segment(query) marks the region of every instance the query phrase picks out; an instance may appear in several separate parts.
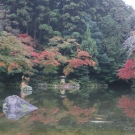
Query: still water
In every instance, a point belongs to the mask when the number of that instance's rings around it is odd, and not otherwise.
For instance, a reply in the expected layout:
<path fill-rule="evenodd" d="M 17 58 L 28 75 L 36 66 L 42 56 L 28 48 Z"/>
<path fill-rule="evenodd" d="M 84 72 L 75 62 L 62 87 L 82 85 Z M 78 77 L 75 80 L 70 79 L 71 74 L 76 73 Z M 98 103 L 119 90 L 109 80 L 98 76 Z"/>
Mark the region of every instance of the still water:
<path fill-rule="evenodd" d="M 32 94 L 26 97 L 25 101 L 39 108 L 35 111 L 31 112 L 17 120 L 11 120 L 6 117 L 3 113 L 2 106 L 5 98 L 12 95 L 16 95 L 20 96 L 19 89 L 15 89 L 8 87 L 8 89 L 0 89 L 0 104 L 1 108 L 0 117 L 0 135 L 135 135 L 135 120 L 134 122 L 135 114 L 135 102 L 134 93 L 130 92 L 126 89 L 120 89 L 114 90 L 102 88 L 98 89 L 82 87 L 79 89 L 68 90 L 64 89 L 48 88 L 45 87 L 41 89 L 39 88 L 33 88 Z"/>

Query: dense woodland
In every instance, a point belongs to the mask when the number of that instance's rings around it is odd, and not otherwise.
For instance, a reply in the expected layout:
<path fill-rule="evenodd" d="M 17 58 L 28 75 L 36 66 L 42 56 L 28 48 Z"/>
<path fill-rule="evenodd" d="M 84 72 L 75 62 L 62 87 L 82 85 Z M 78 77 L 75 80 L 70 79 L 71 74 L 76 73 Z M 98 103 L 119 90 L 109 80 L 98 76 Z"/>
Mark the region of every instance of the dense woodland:
<path fill-rule="evenodd" d="M 23 74 L 28 74 L 32 76 L 41 75 L 48 79 L 56 79 L 65 74 L 70 79 L 78 80 L 82 83 L 83 82 L 94 80 L 100 81 L 106 83 L 114 82 L 120 80 L 119 78 L 128 80 L 135 78 L 134 71 L 134 62 L 135 24 L 135 11 L 121 0 L 46 0 L 0 0 L 0 72 L 0 79 L 15 78 L 19 77 Z"/>

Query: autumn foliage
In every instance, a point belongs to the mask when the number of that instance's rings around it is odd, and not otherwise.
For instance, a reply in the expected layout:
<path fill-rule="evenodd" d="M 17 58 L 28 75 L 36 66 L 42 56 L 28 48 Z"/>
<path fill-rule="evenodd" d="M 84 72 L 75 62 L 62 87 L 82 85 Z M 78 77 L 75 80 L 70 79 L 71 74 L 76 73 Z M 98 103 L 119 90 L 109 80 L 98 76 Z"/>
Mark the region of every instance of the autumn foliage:
<path fill-rule="evenodd" d="M 135 61 L 133 59 L 129 59 L 129 61 L 128 59 L 124 65 L 124 67 L 119 69 L 119 70 L 116 71 L 118 72 L 117 75 L 118 77 L 122 79 L 129 79 L 134 78 L 135 80 Z"/>
<path fill-rule="evenodd" d="M 10 72 L 15 69 L 19 70 L 20 67 L 19 66 L 17 63 L 14 62 L 10 64 L 8 68 L 8 72 Z"/>
<path fill-rule="evenodd" d="M 20 39 L 23 44 L 31 46 L 36 47 L 37 45 L 32 37 L 25 33 L 23 34 L 18 34 L 18 38 Z"/>
<path fill-rule="evenodd" d="M 0 67 L 6 67 L 6 64 L 4 62 L 0 62 Z"/>
<path fill-rule="evenodd" d="M 74 71 L 74 68 L 77 68 L 81 66 L 95 66 L 96 63 L 92 60 L 92 56 L 89 55 L 88 52 L 80 50 L 78 50 L 77 53 L 77 58 L 73 58 L 69 60 L 67 60 L 68 64 L 65 68 L 63 72 L 64 72 L 65 75 L 68 75 L 69 73 Z"/>
<path fill-rule="evenodd" d="M 55 59 L 56 53 L 49 51 L 45 50 L 36 52 L 36 51 L 33 47 L 33 43 L 34 45 L 32 38 L 30 37 L 26 34 L 21 34 L 17 36 L 19 37 L 14 36 L 9 33 L 5 32 L 4 31 L 2 36 L 0 36 L 0 51 L 2 52 L 0 55 L 0 67 L 4 69 L 3 71 L 5 72 L 12 73 L 19 73 L 17 72 L 24 73 L 26 72 L 32 75 L 35 70 L 33 68 L 36 66 L 44 67 L 46 65 L 51 65 L 58 66 L 60 65 L 58 61 Z"/>
<path fill-rule="evenodd" d="M 3 66 L 4 69 L 1 71 L 5 72 L 12 73 L 22 72 L 27 70 L 31 70 L 32 68 L 31 64 L 30 59 L 29 59 L 25 57 L 30 57 L 30 52 L 34 50 L 33 49 L 31 46 L 27 46 L 21 43 L 21 42 L 17 37 L 10 34 L 11 33 L 3 32 L 1 36 L 0 37 L 0 52 L 1 50 L 0 57 L 0 68 L 1 66 L 0 70 Z"/>
<path fill-rule="evenodd" d="M 126 96 L 122 96 L 122 97 L 118 99 L 118 107 L 124 109 L 124 111 L 127 116 L 131 118 L 135 118 L 135 99 L 131 99 L 130 97 Z"/>
<path fill-rule="evenodd" d="M 79 67 L 82 66 L 94 66 L 96 63 L 92 60 L 92 56 L 89 55 L 89 53 L 80 49 L 80 44 L 74 41 L 76 40 L 74 39 L 68 39 L 66 40 L 62 38 L 57 37 L 53 39 L 60 41 L 59 42 L 58 46 L 51 47 L 45 48 L 47 49 L 38 50 L 34 49 L 34 48 L 36 44 L 32 38 L 29 35 L 25 34 L 19 34 L 18 37 L 14 36 L 9 33 L 3 32 L 3 34 L 0 38 L 0 49 L 2 53 L 0 56 L 0 67 L 5 69 L 5 72 L 12 73 L 18 73 L 18 72 L 22 73 L 26 72 L 30 74 L 34 74 L 32 73 L 35 72 L 35 67 L 37 67 L 45 71 L 45 70 L 50 69 L 47 71 L 51 72 L 56 69 L 52 67 L 57 67 L 61 65 L 62 63 L 65 66 L 63 72 L 66 76 L 67 75 L 75 70 L 74 69 Z M 71 49 L 74 48 L 74 50 L 73 54 L 64 55 L 60 50 L 69 48 Z M 72 55 L 75 57 L 70 57 L 68 56 Z"/>

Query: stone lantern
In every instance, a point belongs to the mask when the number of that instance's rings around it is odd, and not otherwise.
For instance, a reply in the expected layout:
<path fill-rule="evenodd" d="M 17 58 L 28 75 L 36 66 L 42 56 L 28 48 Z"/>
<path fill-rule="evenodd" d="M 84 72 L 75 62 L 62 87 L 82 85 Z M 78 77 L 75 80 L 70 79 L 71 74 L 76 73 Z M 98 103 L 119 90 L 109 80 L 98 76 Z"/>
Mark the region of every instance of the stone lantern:
<path fill-rule="evenodd" d="M 60 79 L 60 84 L 65 84 L 65 80 L 66 76 L 60 76 L 61 80 Z"/>

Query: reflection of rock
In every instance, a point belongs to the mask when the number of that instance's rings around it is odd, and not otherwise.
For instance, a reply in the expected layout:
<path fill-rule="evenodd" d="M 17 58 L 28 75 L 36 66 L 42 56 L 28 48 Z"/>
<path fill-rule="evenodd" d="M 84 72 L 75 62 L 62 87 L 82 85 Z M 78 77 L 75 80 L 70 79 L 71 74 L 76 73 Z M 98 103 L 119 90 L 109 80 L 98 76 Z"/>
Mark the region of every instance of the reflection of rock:
<path fill-rule="evenodd" d="M 32 111 L 37 110 L 38 108 L 32 105 L 16 95 L 12 95 L 14 96 L 10 96 L 6 98 L 3 104 L 3 112 L 5 115 L 5 117 L 11 120 L 17 120 L 23 116 L 31 112 Z"/>

